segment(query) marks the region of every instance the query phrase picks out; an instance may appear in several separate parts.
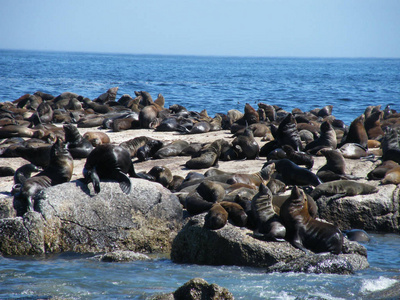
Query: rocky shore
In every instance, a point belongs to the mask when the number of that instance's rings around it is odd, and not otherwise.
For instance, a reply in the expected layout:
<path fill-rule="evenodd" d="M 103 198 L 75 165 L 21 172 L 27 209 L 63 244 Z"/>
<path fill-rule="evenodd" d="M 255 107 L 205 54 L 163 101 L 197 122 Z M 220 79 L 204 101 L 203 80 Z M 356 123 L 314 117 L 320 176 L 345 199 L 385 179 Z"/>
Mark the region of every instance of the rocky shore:
<path fill-rule="evenodd" d="M 140 160 L 136 157 L 132 157 L 134 169 L 142 178 L 130 178 L 131 190 L 126 195 L 115 180 L 101 180 L 101 193 L 96 193 L 92 185 L 83 181 L 83 170 L 87 158 L 74 158 L 72 175 L 69 181 L 43 189 L 34 195 L 34 210 L 18 216 L 12 191 L 15 179 L 11 176 L 1 177 L 0 185 L 0 254 L 5 255 L 27 255 L 69 251 L 85 253 L 98 253 L 120 251 L 130 251 L 144 253 L 170 253 L 173 262 L 219 265 L 240 265 L 261 267 L 270 272 L 285 272 L 289 271 L 321 273 L 349 274 L 368 267 L 367 253 L 364 247 L 358 243 L 344 239 L 342 253 L 325 255 L 302 251 L 286 241 L 268 241 L 259 236 L 254 228 L 236 225 L 231 220 L 220 229 L 213 230 L 204 225 L 207 212 L 191 215 L 186 211 L 185 198 L 190 192 L 181 189 L 175 190 L 157 179 L 147 180 L 153 167 L 167 167 L 173 176 L 182 180 L 192 173 L 203 174 L 212 168 L 228 173 L 254 174 L 260 171 L 271 158 L 268 154 L 284 144 L 278 145 L 265 154 L 260 149 L 255 158 L 250 156 L 251 149 L 245 149 L 250 143 L 240 144 L 239 134 L 230 129 L 203 130 L 216 119 L 207 116 L 207 125 L 202 125 L 200 133 L 188 134 L 185 129 L 166 131 L 155 130 L 151 125 L 155 118 L 143 124 L 145 108 L 160 102 L 160 94 L 156 101 L 143 106 L 138 112 L 138 127 L 133 126 L 134 118 L 130 122 L 128 128 L 122 128 L 122 121 L 107 128 L 77 125 L 81 135 L 90 132 L 101 132 L 106 134 L 112 144 L 119 145 L 124 142 L 141 137 L 162 141 L 164 146 L 176 141 L 184 141 L 191 145 L 199 144 L 203 147 L 217 141 L 219 146 L 225 143 L 231 148 L 223 154 L 219 148 L 216 163 L 193 169 L 188 163 L 190 156 L 176 155 L 163 158 Z M 382 136 L 378 143 L 369 145 L 368 157 L 344 158 L 344 174 L 353 182 L 364 183 L 376 188 L 377 192 L 365 194 L 338 191 L 331 195 L 325 194 L 315 199 L 318 219 L 333 224 L 340 230 L 361 229 L 366 231 L 400 233 L 399 196 L 400 186 L 396 183 L 382 184 L 380 180 L 371 180 L 366 176 L 382 163 L 382 156 L 388 155 L 387 146 L 381 146 Z M 274 141 L 291 134 L 284 132 L 283 137 L 273 133 L 279 118 L 273 121 L 257 112 L 258 121 L 246 120 L 246 126 L 253 124 L 263 124 L 268 128 L 264 133 L 253 137 L 253 144 L 264 150 Z M 97 110 L 99 106 L 112 108 L 117 106 L 115 99 L 110 99 L 110 90 L 97 101 L 77 99 L 81 110 L 93 109 L 92 115 L 105 115 Z M 298 122 L 293 117 L 294 131 L 306 130 L 299 116 L 307 116 L 314 127 L 308 129 L 310 133 L 330 116 L 331 112 L 316 114 L 315 122 L 308 114 L 295 110 L 291 113 L 279 111 L 282 116 L 298 114 Z M 6 166 L 15 170 L 30 161 L 20 157 L 4 155 L 7 141 L 4 137 L 2 144 L 1 168 Z M 313 161 L 312 167 L 307 170 L 315 175 L 327 162 L 327 158 L 319 153 L 310 154 Z M 161 109 L 156 112 L 158 127 L 166 119 L 162 101 Z M 286 189 L 276 194 L 286 198 L 290 195 L 291 184 L 286 183 Z M 239 120 L 248 114 L 255 115 L 247 105 Z M 306 145 L 311 142 L 301 134 L 301 144 Z M 64 121 L 55 125 L 62 131 Z M 323 134 L 319 131 L 315 135 L 314 141 Z M 36 109 L 27 109 L 33 116 Z M 341 132 L 346 131 L 337 129 L 338 139 Z M 125 103 L 121 96 L 119 104 Z M 7 110 L 14 105 L 8 103 Z M 169 108 L 169 117 L 173 110 Z M 257 129 L 253 127 L 253 136 Z"/>

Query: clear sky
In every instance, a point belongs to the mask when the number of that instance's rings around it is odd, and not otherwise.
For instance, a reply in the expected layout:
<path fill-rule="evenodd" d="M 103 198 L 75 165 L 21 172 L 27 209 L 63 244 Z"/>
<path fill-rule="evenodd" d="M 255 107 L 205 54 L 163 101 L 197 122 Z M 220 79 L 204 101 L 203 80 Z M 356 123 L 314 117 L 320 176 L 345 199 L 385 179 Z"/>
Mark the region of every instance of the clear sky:
<path fill-rule="evenodd" d="M 336 57 L 400 57 L 400 0 L 196 0 L 114 0 L 110 1 L 96 0 L 0 0 L 0 49 L 17 49 L 148 54 L 167 54 L 237 56 Z"/>

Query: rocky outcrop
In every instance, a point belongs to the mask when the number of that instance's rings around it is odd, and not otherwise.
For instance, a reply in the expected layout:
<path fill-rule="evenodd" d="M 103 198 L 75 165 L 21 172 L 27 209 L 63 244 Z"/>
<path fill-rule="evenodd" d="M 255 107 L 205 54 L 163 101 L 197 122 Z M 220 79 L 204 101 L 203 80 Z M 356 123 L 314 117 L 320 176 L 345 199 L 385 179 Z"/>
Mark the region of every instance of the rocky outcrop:
<path fill-rule="evenodd" d="M 103 262 L 128 262 L 140 260 L 150 260 L 152 259 L 148 256 L 144 254 L 126 250 L 116 250 L 118 251 L 109 252 L 99 256 L 99 260 Z"/>
<path fill-rule="evenodd" d="M 210 284 L 202 278 L 194 278 L 187 282 L 182 286 L 178 288 L 175 292 L 167 294 L 163 294 L 157 295 L 151 298 L 153 300 L 199 300 L 204 299 L 217 300 L 233 300 L 234 298 L 232 294 L 225 288 L 221 287 L 216 284 Z"/>
<path fill-rule="evenodd" d="M 285 271 L 289 270 L 302 272 L 325 273 L 350 274 L 358 270 L 368 268 L 367 252 L 364 246 L 354 242 L 350 242 L 346 240 L 343 249 L 343 254 L 338 255 L 306 254 L 302 251 L 295 248 L 287 242 L 267 242 L 254 238 L 252 231 L 245 229 L 236 227 L 230 224 L 218 230 L 210 230 L 204 227 L 204 218 L 205 214 L 201 214 L 190 218 L 190 219 L 174 240 L 171 253 L 171 259 L 177 263 L 191 263 L 211 265 L 229 265 L 248 266 L 269 268 L 270 271 Z"/>
<path fill-rule="evenodd" d="M 378 186 L 378 192 L 373 194 L 352 196 L 348 196 L 337 199 L 333 199 L 323 196 L 316 200 L 320 217 L 328 221 L 333 223 L 343 230 L 356 228 L 368 231 L 395 232 L 400 232 L 399 215 L 400 186 L 392 185 L 386 185 Z M 367 183 L 372 184 L 375 182 L 368 182 Z"/>
<path fill-rule="evenodd" d="M 62 184 L 45 189 L 35 197 L 35 212 L 27 213 L 21 218 L 8 218 L 0 220 L 0 232 L 2 237 L 0 243 L 0 253 L 12 255 L 18 255 L 68 251 L 79 252 L 105 252 L 117 250 L 127 250 L 150 253 L 154 252 L 166 253 L 170 251 L 172 240 L 182 225 L 182 208 L 176 196 L 160 184 L 140 179 L 132 179 L 132 189 L 129 195 L 123 194 L 117 182 L 101 182 L 102 189 L 100 194 L 94 194 L 91 184 L 90 189 L 79 180 Z"/>

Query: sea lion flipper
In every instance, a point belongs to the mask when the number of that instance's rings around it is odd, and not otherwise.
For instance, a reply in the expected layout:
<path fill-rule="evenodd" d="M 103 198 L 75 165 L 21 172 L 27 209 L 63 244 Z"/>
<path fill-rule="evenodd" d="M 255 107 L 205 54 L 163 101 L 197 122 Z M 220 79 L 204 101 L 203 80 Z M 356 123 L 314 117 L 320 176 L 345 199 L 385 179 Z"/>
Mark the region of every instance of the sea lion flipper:
<path fill-rule="evenodd" d="M 125 194 L 129 194 L 131 190 L 131 183 L 130 179 L 126 174 L 121 171 L 118 174 L 118 179 L 119 185 L 121 189 Z"/>

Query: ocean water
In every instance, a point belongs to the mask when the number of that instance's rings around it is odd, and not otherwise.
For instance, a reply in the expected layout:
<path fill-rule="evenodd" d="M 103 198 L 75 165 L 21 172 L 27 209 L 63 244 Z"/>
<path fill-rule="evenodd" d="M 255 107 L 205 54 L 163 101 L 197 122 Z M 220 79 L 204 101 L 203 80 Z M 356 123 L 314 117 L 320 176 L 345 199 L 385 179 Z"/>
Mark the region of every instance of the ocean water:
<path fill-rule="evenodd" d="M 158 92 L 165 96 L 167 106 L 177 103 L 197 112 L 206 108 L 210 116 L 234 108 L 242 111 L 246 102 L 256 108 L 258 102 L 278 105 L 289 111 L 297 107 L 305 111 L 330 104 L 334 105 L 333 114 L 347 124 L 362 113 L 366 106 L 380 104 L 400 111 L 400 59 L 332 59 L 211 57 L 127 55 L 0 50 L 0 101 L 12 101 L 27 93 L 33 93 L 38 90 L 55 95 L 68 91 L 94 99 L 115 85 L 119 87 L 117 98 L 125 94 L 133 95 L 136 90 L 146 90 L 156 99 Z M 369 293 L 387 288 L 400 281 L 400 236 L 396 234 L 382 234 L 374 233 L 370 242 L 366 244 L 370 268 L 347 276 L 294 273 L 281 274 L 277 273 L 267 274 L 262 269 L 231 266 L 207 266 L 174 264 L 166 257 L 154 257 L 153 261 L 144 261 L 125 263 L 101 263 L 95 260 L 92 255 L 80 255 L 69 253 L 36 257 L 0 257 L 0 299 L 8 298 L 15 299 L 20 298 L 35 299 L 55 296 L 70 299 L 123 299 L 128 298 L 143 299 L 155 293 L 171 292 L 192 278 L 199 277 L 227 288 L 239 299 L 367 299 Z"/>

